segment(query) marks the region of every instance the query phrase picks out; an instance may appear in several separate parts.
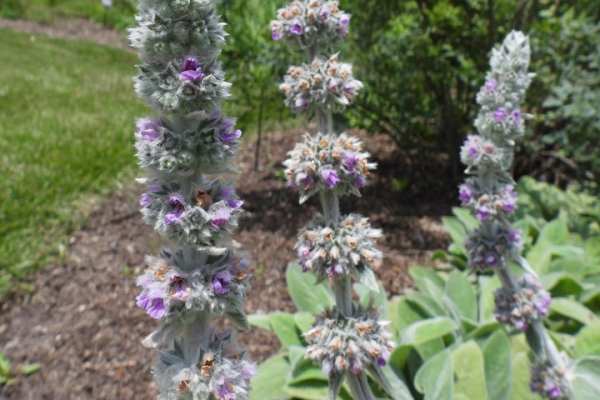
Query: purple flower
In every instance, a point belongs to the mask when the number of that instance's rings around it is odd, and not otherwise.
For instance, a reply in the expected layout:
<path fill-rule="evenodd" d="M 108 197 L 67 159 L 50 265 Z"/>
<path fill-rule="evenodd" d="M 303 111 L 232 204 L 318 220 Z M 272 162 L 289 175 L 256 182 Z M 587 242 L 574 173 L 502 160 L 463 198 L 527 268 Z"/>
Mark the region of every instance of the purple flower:
<path fill-rule="evenodd" d="M 290 27 L 289 31 L 292 35 L 299 36 L 303 34 L 304 33 L 304 29 L 302 25 L 298 22 L 296 22 Z"/>
<path fill-rule="evenodd" d="M 321 171 L 321 177 L 325 185 L 328 189 L 332 189 L 336 187 L 340 180 L 336 171 L 330 168 L 326 168 Z"/>
<path fill-rule="evenodd" d="M 143 193 L 140 197 L 139 202 L 140 206 L 144 208 L 145 208 L 149 207 L 152 203 L 152 199 L 150 195 L 147 193 Z"/>
<path fill-rule="evenodd" d="M 283 38 L 283 34 L 280 28 L 272 28 L 272 40 L 277 41 L 281 40 Z"/>
<path fill-rule="evenodd" d="M 466 154 L 469 158 L 474 160 L 478 157 L 479 153 L 480 140 L 477 136 L 471 135 L 469 135 L 466 140 L 463 148 L 466 150 Z"/>
<path fill-rule="evenodd" d="M 513 120 L 517 125 L 520 124 L 522 118 L 522 114 L 520 110 L 515 110 L 512 112 L 512 116 Z"/>
<path fill-rule="evenodd" d="M 471 201 L 473 198 L 473 192 L 471 187 L 467 184 L 464 184 L 459 186 L 459 198 L 463 206 L 468 205 Z"/>
<path fill-rule="evenodd" d="M 491 210 L 486 206 L 480 206 L 476 208 L 476 216 L 478 220 L 482 222 L 488 220 L 491 216 Z"/>
<path fill-rule="evenodd" d="M 242 378 L 243 379 L 247 381 L 249 381 L 255 374 L 256 376 L 257 369 L 255 364 L 251 363 L 246 363 L 243 367 L 241 372 Z"/>
<path fill-rule="evenodd" d="M 498 264 L 498 259 L 497 254 L 496 254 L 492 252 L 488 252 L 485 256 L 484 261 L 487 266 L 492 267 L 496 267 Z"/>
<path fill-rule="evenodd" d="M 188 295 L 186 282 L 182 277 L 175 275 L 172 279 L 170 285 L 172 292 L 172 296 L 173 298 L 184 302 Z"/>
<path fill-rule="evenodd" d="M 148 185 L 148 192 L 153 193 L 159 193 L 162 189 L 161 185 L 159 184 L 154 183 Z"/>
<path fill-rule="evenodd" d="M 339 22 L 340 26 L 343 27 L 348 27 L 350 23 L 350 15 L 346 14 L 344 14 L 340 17 Z"/>
<path fill-rule="evenodd" d="M 314 181 L 312 177 L 311 176 L 304 173 L 299 173 L 297 177 L 296 178 L 297 184 L 301 185 L 304 190 L 307 190 L 311 188 L 314 183 Z"/>
<path fill-rule="evenodd" d="M 538 282 L 536 282 L 538 287 L 538 292 L 537 297 L 534 302 L 534 305 L 540 316 L 544 317 L 548 315 L 550 307 L 552 300 L 550 294 L 544 290 Z"/>
<path fill-rule="evenodd" d="M 233 384 L 226 382 L 224 376 L 220 381 L 216 389 L 215 396 L 218 400 L 235 400 L 236 398 L 235 392 L 233 390 Z"/>
<path fill-rule="evenodd" d="M 494 79 L 489 79 L 485 84 L 485 88 L 488 93 L 492 93 L 496 91 L 498 84 L 496 80 Z"/>
<path fill-rule="evenodd" d="M 223 143 L 228 144 L 232 144 L 236 142 L 241 136 L 242 134 L 241 130 L 237 130 L 227 131 L 223 131 L 219 134 L 219 138 Z"/>
<path fill-rule="evenodd" d="M 168 204 L 171 209 L 172 210 L 165 215 L 165 223 L 169 225 L 176 224 L 180 221 L 185 209 L 185 204 L 183 199 L 181 195 L 177 194 L 169 195 Z"/>
<path fill-rule="evenodd" d="M 195 57 L 187 57 L 181 67 L 181 72 L 179 76 L 181 80 L 185 81 L 194 82 L 200 81 L 204 78 L 204 74 L 202 70 L 201 66 L 198 61 Z"/>
<path fill-rule="evenodd" d="M 504 108 L 498 108 L 494 113 L 494 118 L 497 123 L 501 123 L 505 121 L 508 116 L 508 113 L 506 109 Z"/>
<path fill-rule="evenodd" d="M 179 74 L 181 80 L 185 81 L 194 82 L 200 81 L 204 78 L 204 74 L 200 71 L 184 71 Z"/>
<path fill-rule="evenodd" d="M 562 392 L 560 388 L 558 386 L 554 385 L 547 393 L 548 393 L 548 397 L 551 399 L 557 399 L 561 397 L 562 397 Z"/>
<path fill-rule="evenodd" d="M 160 136 L 160 127 L 159 123 L 155 120 L 149 119 L 139 119 L 136 125 L 137 132 L 144 140 L 148 141 L 152 141 L 157 140 Z"/>
<path fill-rule="evenodd" d="M 227 269 L 219 272 L 213 277 L 212 282 L 212 287 L 215 294 L 220 295 L 226 295 L 230 290 L 230 285 L 232 281 L 233 277 L 231 273 Z"/>
<path fill-rule="evenodd" d="M 512 213 L 516 210 L 517 206 L 517 195 L 512 185 L 508 185 L 504 190 L 501 206 L 502 210 L 506 213 Z"/>
<path fill-rule="evenodd" d="M 220 196 L 226 203 L 230 208 L 234 209 L 238 209 L 242 207 L 243 201 L 237 198 L 234 188 L 227 186 L 222 187 L 220 192 Z"/>
<path fill-rule="evenodd" d="M 357 175 L 354 180 L 354 185 L 358 188 L 360 189 L 365 187 L 366 185 L 366 180 L 364 176 L 362 175 Z"/>
<path fill-rule="evenodd" d="M 519 247 L 521 245 L 522 241 L 522 237 L 521 232 L 517 229 L 510 229 L 508 233 L 508 237 L 509 243 L 515 247 Z"/>
<path fill-rule="evenodd" d="M 353 152 L 345 152 L 343 156 L 343 161 L 342 161 L 345 168 L 349 171 L 354 171 L 359 162 L 359 158 L 357 154 Z"/>
<path fill-rule="evenodd" d="M 229 208 L 221 207 L 212 213 L 211 220 L 211 225 L 216 229 L 220 229 L 226 225 L 231 217 L 231 211 Z"/>
<path fill-rule="evenodd" d="M 310 103 L 309 102 L 304 96 L 300 96 L 296 98 L 295 103 L 295 108 L 300 110 L 303 109 L 307 108 Z"/>
<path fill-rule="evenodd" d="M 200 68 L 200 64 L 196 58 L 194 57 L 187 57 L 184 61 L 181 68 L 181 72 L 185 71 L 189 71 L 196 70 Z"/>
<path fill-rule="evenodd" d="M 160 319 L 164 317 L 167 313 L 167 309 L 163 298 L 159 297 L 150 297 L 149 293 L 144 291 L 137 297 L 136 302 L 137 306 L 143 309 L 147 312 L 149 316 L 155 319 Z"/>

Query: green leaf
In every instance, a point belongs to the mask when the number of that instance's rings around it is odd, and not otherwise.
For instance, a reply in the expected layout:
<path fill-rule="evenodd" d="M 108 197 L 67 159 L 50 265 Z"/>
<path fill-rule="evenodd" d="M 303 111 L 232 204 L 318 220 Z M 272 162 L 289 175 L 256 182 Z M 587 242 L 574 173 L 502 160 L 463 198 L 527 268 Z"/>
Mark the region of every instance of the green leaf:
<path fill-rule="evenodd" d="M 334 303 L 332 296 L 328 288 L 323 284 L 317 284 L 317 279 L 313 274 L 302 272 L 301 268 L 296 264 L 292 263 L 287 267 L 286 277 L 289 293 L 298 310 L 314 314 L 320 314 L 324 309 L 332 307 Z"/>
<path fill-rule="evenodd" d="M 327 381 L 327 377 L 323 373 L 320 368 L 315 365 L 312 361 L 304 358 L 301 358 L 296 364 L 291 375 L 291 379 L 286 383 L 293 385 L 299 386 L 300 383 L 306 381 L 313 381 L 318 380 Z"/>
<path fill-rule="evenodd" d="M 442 223 L 446 232 L 450 235 L 452 242 L 459 250 L 464 251 L 464 245 L 467 235 L 467 231 L 465 227 L 458 218 L 452 217 L 442 217 Z"/>
<path fill-rule="evenodd" d="M 555 272 L 557 273 L 552 273 L 542 276 L 541 280 L 545 288 L 550 291 L 553 297 L 564 297 L 578 295 L 582 292 L 583 288 L 576 277 L 564 272 Z"/>
<path fill-rule="evenodd" d="M 510 340 L 504 331 L 498 330 L 482 343 L 482 348 L 485 365 L 485 373 L 487 386 L 488 396 L 490 400 L 510 400 L 512 371 L 511 358 L 511 345 Z"/>
<path fill-rule="evenodd" d="M 285 388 L 285 392 L 289 398 L 307 400 L 320 400 L 327 399 L 329 394 L 328 385 L 328 381 L 316 380 L 311 381 L 304 381 L 300 384 L 296 385 L 287 385 Z M 260 400 L 271 400 L 271 397 L 266 397 Z"/>
<path fill-rule="evenodd" d="M 385 380 L 386 384 L 384 388 L 385 390 L 387 386 L 386 392 L 392 397 L 392 400 L 414 400 L 408 388 L 405 383 L 392 369 L 389 364 L 382 368 L 376 367 L 373 373 L 377 382 L 378 382 L 384 386 L 381 381 Z"/>
<path fill-rule="evenodd" d="M 573 382 L 574 400 L 598 400 L 600 392 L 600 357 L 587 357 L 577 361 L 575 367 L 575 378 Z"/>
<path fill-rule="evenodd" d="M 419 321 L 411 325 L 403 331 L 401 338 L 401 344 L 409 344 L 415 346 L 428 342 L 435 339 L 440 339 L 449 334 L 452 334 L 457 328 L 456 323 L 451 319 L 444 317 L 438 317 L 425 320 Z"/>
<path fill-rule="evenodd" d="M 392 326 L 396 334 L 398 334 L 411 324 L 424 318 L 426 318 L 426 316 L 418 312 L 405 297 L 396 297 L 389 302 L 388 306 L 389 310 L 389 314 L 388 319 L 392 322 Z"/>
<path fill-rule="evenodd" d="M 272 329 L 275 333 L 283 346 L 298 345 L 302 345 L 303 341 L 297 328 L 294 315 L 287 313 L 273 313 L 271 316 L 271 323 Z"/>
<path fill-rule="evenodd" d="M 480 299 L 480 323 L 494 322 L 495 320 L 494 314 L 495 304 L 495 299 L 494 294 L 496 290 L 501 286 L 498 278 L 494 276 L 495 277 L 480 277 L 479 280 L 480 292 L 481 290 Z"/>
<path fill-rule="evenodd" d="M 253 314 L 249 316 L 248 317 L 248 321 L 250 325 L 258 327 L 269 331 L 273 331 L 271 324 L 271 320 L 272 314 Z"/>
<path fill-rule="evenodd" d="M 470 210 L 463 208 L 456 208 L 456 207 L 452 209 L 452 213 L 456 216 L 466 229 L 467 231 L 471 231 L 475 229 L 479 226 L 479 222 L 473 215 Z"/>
<path fill-rule="evenodd" d="M 315 322 L 315 317 L 312 315 L 308 313 L 303 312 L 299 312 L 295 314 L 294 315 L 294 319 L 299 330 L 303 333 L 305 333 L 312 328 L 312 327 Z"/>
<path fill-rule="evenodd" d="M 590 356 L 593 355 L 600 356 L 600 321 L 597 321 L 585 327 L 578 333 L 576 337 L 575 348 L 575 353 L 576 357 Z"/>
<path fill-rule="evenodd" d="M 11 365 L 10 361 L 4 354 L 0 352 L 0 377 L 4 377 L 6 378 L 10 377 L 11 373 Z"/>
<path fill-rule="evenodd" d="M 553 299 L 551 306 L 551 311 L 569 319 L 574 320 L 586 325 L 599 320 L 588 308 L 581 304 L 575 301 L 569 299 L 563 298 Z"/>
<path fill-rule="evenodd" d="M 285 391 L 286 378 L 290 371 L 290 367 L 283 354 L 278 354 L 268 359 L 259 366 L 256 375 L 252 378 L 251 387 L 250 400 L 286 400 L 288 397 Z"/>
<path fill-rule="evenodd" d="M 32 375 L 38 372 L 41 368 L 41 364 L 37 363 L 33 363 L 29 364 L 26 364 L 22 366 L 21 366 L 20 370 L 21 374 L 28 376 Z"/>
<path fill-rule="evenodd" d="M 375 275 L 373 271 L 369 268 L 364 268 L 362 273 L 360 275 L 360 283 L 370 290 L 371 292 L 378 293 L 381 291 L 379 284 Z"/>
<path fill-rule="evenodd" d="M 510 399 L 513 400 L 541 400 L 541 397 L 532 393 L 530 389 L 530 363 L 528 353 L 528 347 L 522 334 L 513 339 L 511 349 L 512 347 L 512 387 Z"/>
<path fill-rule="evenodd" d="M 464 273 L 457 271 L 453 271 L 448 278 L 445 289 L 446 294 L 455 306 L 456 310 L 460 313 L 461 316 L 472 321 L 476 321 L 477 317 L 477 297 L 472 285 Z"/>
<path fill-rule="evenodd" d="M 420 369 L 415 376 L 415 386 L 417 390 L 425 395 L 425 400 L 453 400 L 453 375 L 454 375 L 451 357 L 449 350 L 446 350 L 429 359 Z"/>
<path fill-rule="evenodd" d="M 460 345 L 452 353 L 452 362 L 454 373 L 454 394 L 463 395 L 468 399 L 486 400 L 488 398 L 486 386 L 486 381 L 483 352 L 473 340 Z"/>

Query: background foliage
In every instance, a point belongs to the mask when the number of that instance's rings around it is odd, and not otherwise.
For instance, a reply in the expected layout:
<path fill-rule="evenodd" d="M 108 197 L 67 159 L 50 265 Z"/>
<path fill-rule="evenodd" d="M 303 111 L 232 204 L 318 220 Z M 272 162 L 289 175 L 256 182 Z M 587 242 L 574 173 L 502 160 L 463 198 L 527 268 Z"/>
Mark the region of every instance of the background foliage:
<path fill-rule="evenodd" d="M 513 28 L 525 30 L 532 38 L 534 69 L 538 75 L 528 100 L 530 110 L 536 114 L 517 164 L 517 175 L 530 174 L 564 186 L 574 178 L 596 191 L 600 172 L 600 147 L 594 145 L 600 131 L 600 115 L 596 111 L 600 98 L 600 11 L 595 0 L 569 1 L 541 0 L 477 0 L 463 1 L 441 0 L 341 0 L 341 6 L 353 15 L 351 37 L 344 51 L 345 57 L 353 59 L 357 76 L 367 84 L 349 120 L 350 125 L 390 134 L 400 145 L 434 153 L 444 152 L 448 159 L 449 177 L 457 182 L 460 172 L 456 154 L 462 139 L 472 128 L 476 90 L 482 84 L 488 53 L 497 40 Z M 268 23 L 285 0 L 221 0 L 231 37 L 225 56 L 225 63 L 240 99 L 240 121 L 245 130 L 260 131 L 264 122 L 289 120 L 290 116 L 284 109 L 276 85 L 286 66 L 295 61 L 284 47 L 271 42 Z M 100 0 L 5 0 L 0 5 L 0 16 L 48 22 L 62 17 L 83 17 L 120 29 L 132 25 L 135 0 L 115 0 L 112 9 L 103 9 Z"/>
<path fill-rule="evenodd" d="M 362 302 L 374 302 L 391 322 L 397 346 L 391 358 L 387 372 L 395 386 L 396 400 L 424 399 L 535 400 L 529 389 L 529 370 L 528 347 L 522 333 L 508 331 L 494 319 L 494 291 L 501 285 L 495 276 L 474 277 L 467 272 L 464 244 L 468 231 L 478 223 L 467 210 L 455 209 L 453 217 L 444 218 L 444 225 L 452 240 L 449 250 L 436 253 L 438 268 L 415 266 L 409 270 L 415 287 L 388 301 L 383 290 L 374 298 L 366 297 L 367 289 L 358 284 L 357 291 L 364 294 Z M 553 298 L 550 315 L 546 322 L 552 336 L 563 351 L 576 361 L 574 386 L 577 400 L 593 400 L 600 389 L 597 376 L 600 371 L 600 209 L 591 196 L 571 190 L 566 191 L 526 178 L 519 183 L 521 216 L 516 223 L 525 233 L 526 257 Z M 295 314 L 280 313 L 251 316 L 250 323 L 274 332 L 282 343 L 281 351 L 261 365 L 254 383 L 253 399 L 321 399 L 326 397 L 326 379 L 319 369 L 303 358 L 305 342 L 301 334 L 311 328 L 312 314 L 332 305 L 331 293 L 325 285 L 316 285 L 314 279 L 293 264 L 288 267 L 287 279 L 290 295 L 299 311 Z M 540 199 L 552 199 L 548 204 Z"/>

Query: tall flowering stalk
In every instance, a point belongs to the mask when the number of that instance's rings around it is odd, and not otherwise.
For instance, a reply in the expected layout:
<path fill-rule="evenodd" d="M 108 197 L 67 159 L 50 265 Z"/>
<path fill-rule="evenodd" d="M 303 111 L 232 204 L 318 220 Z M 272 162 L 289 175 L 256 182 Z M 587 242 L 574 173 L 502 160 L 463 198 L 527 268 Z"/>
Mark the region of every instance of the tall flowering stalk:
<path fill-rule="evenodd" d="M 225 38 L 224 25 L 215 11 L 215 0 L 140 0 L 137 26 L 130 30 L 130 42 L 140 53 L 139 73 L 135 78 L 135 90 L 154 110 L 157 116 L 138 120 L 135 138 L 138 159 L 147 176 L 143 179 L 148 188 L 139 201 L 145 221 L 169 241 L 170 248 L 162 251 L 159 257 L 147 257 L 148 269 L 136 280 L 140 290 L 136 303 L 153 318 L 160 321 L 160 327 L 145 340 L 144 344 L 157 350 L 158 356 L 154 372 L 161 400 L 243 400 L 248 398 L 250 379 L 254 372 L 254 365 L 247 361 L 234 343 L 230 332 L 220 332 L 210 324 L 215 317 L 226 316 L 245 326 L 243 307 L 248 277 L 248 263 L 230 238 L 243 204 L 228 179 L 241 134 L 232 119 L 224 116 L 220 110 L 221 101 L 228 96 L 230 84 L 226 82 L 218 60 Z"/>
<path fill-rule="evenodd" d="M 528 38 L 520 32 L 511 32 L 501 46 L 493 50 L 490 63 L 491 69 L 477 97 L 477 101 L 481 108 L 474 125 L 480 135 L 469 136 L 462 149 L 461 157 L 469 176 L 459 189 L 459 196 L 463 206 L 470 208 L 480 223 L 479 227 L 471 233 L 466 243 L 469 259 L 469 265 L 476 273 L 494 271 L 502 283 L 495 296 L 495 313 L 498 321 L 518 331 L 524 332 L 533 355 L 531 390 L 548 399 L 571 399 L 569 376 L 569 360 L 558 351 L 543 324 L 543 318 L 548 315 L 551 299 L 550 294 L 546 292 L 535 273 L 521 255 L 521 233 L 510 224 L 509 217 L 516 211 L 517 197 L 511 172 L 515 142 L 524 135 L 524 123 L 530 116 L 521 112 L 521 106 L 534 75 L 529 73 L 530 51 Z M 511 266 L 520 266 L 521 276 L 516 276 Z"/>
<path fill-rule="evenodd" d="M 338 1 L 296 0 L 278 11 L 277 19 L 272 22 L 272 36 L 274 40 L 286 39 L 307 53 L 307 64 L 290 67 L 280 87 L 285 95 L 285 102 L 295 112 L 316 114 L 319 132 L 313 136 L 307 134 L 302 142 L 297 144 L 284 163 L 289 185 L 299 191 L 301 204 L 316 194 L 320 197 L 322 212 L 301 232 L 296 246 L 300 264 L 305 271 L 313 271 L 321 281 L 328 280 L 335 294 L 336 306 L 317 317 L 317 321 L 311 330 L 305 334 L 308 345 L 306 356 L 321 365 L 330 382 L 330 398 L 335 399 L 344 381 L 348 384 L 354 399 L 361 400 L 375 399 L 366 377 L 368 371 L 393 398 L 394 396 L 382 370 L 386 364 L 394 345 L 386 328 L 387 323 L 379 320 L 375 309 L 365 309 L 353 301 L 352 280 L 370 282 L 370 288 L 378 290 L 371 267 L 380 262 L 382 255 L 374 243 L 382 233 L 370 226 L 368 219 L 356 214 L 342 216 L 340 212 L 340 198 L 349 194 L 359 195 L 375 165 L 368 160 L 369 154 L 363 151 L 360 140 L 344 134 L 337 135 L 334 131 L 332 113 L 341 111 L 349 105 L 362 87 L 361 83 L 353 77 L 351 65 L 339 61 L 337 54 L 329 55 L 336 43 L 347 35 L 351 16 L 339 9 Z"/>

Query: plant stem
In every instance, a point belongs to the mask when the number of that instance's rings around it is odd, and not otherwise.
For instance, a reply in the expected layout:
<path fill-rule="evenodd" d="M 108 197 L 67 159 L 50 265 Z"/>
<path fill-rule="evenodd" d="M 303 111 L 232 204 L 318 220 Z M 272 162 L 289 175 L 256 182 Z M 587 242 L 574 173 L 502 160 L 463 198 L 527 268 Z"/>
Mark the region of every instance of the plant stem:
<path fill-rule="evenodd" d="M 339 221 L 340 217 L 340 210 L 339 199 L 337 195 L 334 191 L 328 190 L 324 190 L 320 192 L 321 204 L 324 216 L 327 223 L 331 225 L 335 225 Z"/>

